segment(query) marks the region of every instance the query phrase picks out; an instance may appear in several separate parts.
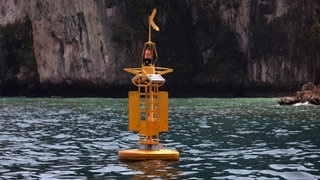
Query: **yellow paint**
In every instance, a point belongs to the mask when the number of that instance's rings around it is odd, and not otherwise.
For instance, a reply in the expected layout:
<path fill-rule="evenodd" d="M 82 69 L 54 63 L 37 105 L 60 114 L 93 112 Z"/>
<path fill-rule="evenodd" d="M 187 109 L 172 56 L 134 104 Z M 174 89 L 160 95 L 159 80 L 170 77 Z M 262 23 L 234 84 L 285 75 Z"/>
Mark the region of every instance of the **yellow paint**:
<path fill-rule="evenodd" d="M 159 87 L 165 83 L 165 79 L 161 75 L 169 73 L 173 71 L 172 69 L 168 68 L 159 67 L 155 67 L 155 63 L 158 58 L 157 56 L 156 46 L 154 42 L 146 42 L 143 48 L 142 59 L 142 68 L 125 68 L 124 70 L 135 75 L 132 79 L 133 84 L 137 86 L 138 90 L 129 92 L 129 130 L 139 132 L 139 144 L 151 144 L 149 145 L 159 144 L 159 132 L 163 132 L 168 131 L 168 93 L 164 91 L 159 91 Z"/>
<path fill-rule="evenodd" d="M 157 31 L 160 31 L 159 27 L 155 24 L 154 19 L 156 13 L 156 9 L 154 9 L 152 13 L 149 17 L 149 22 L 153 29 Z"/>
<path fill-rule="evenodd" d="M 159 94 L 160 99 L 159 104 L 159 120 L 160 122 L 159 127 L 159 131 L 162 132 L 167 132 L 168 130 L 168 92 L 162 91 L 160 91 Z"/>
<path fill-rule="evenodd" d="M 164 149 L 156 150 L 145 150 L 135 149 L 132 149 L 128 150 L 123 150 L 118 152 L 119 160 L 128 161 L 132 161 L 151 160 L 161 160 L 178 161 L 179 159 L 179 152 L 175 150 Z"/>
<path fill-rule="evenodd" d="M 139 104 L 139 92 L 137 91 L 129 91 L 129 130 L 134 131 L 138 131 L 139 129 L 138 125 L 139 121 L 139 115 L 140 111 Z"/>
<path fill-rule="evenodd" d="M 154 30 L 159 31 L 160 31 L 159 27 L 155 24 L 154 19 L 156 13 L 156 9 L 155 8 L 152 12 L 152 13 L 149 17 L 149 37 L 148 42 L 151 42 L 151 26 Z"/>
<path fill-rule="evenodd" d="M 165 79 L 160 75 L 163 75 L 172 72 L 173 70 L 169 68 L 160 67 L 156 67 L 154 63 L 158 60 L 158 56 L 155 43 L 151 41 L 151 34 L 150 25 L 156 30 L 160 30 L 153 21 L 156 11 L 155 9 L 149 17 L 149 41 L 144 43 L 141 59 L 141 68 L 125 68 L 124 70 L 135 75 L 131 80 L 133 84 L 137 87 L 137 91 L 128 91 L 129 101 L 128 105 L 129 111 L 129 130 L 138 132 L 139 149 L 127 150 L 119 151 L 119 160 L 144 160 L 149 159 L 172 160 L 179 160 L 179 152 L 174 150 L 161 149 L 159 133 L 168 131 L 168 92 L 160 91 L 159 88 L 165 83 Z"/>
<path fill-rule="evenodd" d="M 139 132 L 139 144 L 159 144 L 159 132 L 168 131 L 168 93 L 164 91 L 159 91 L 159 87 L 163 85 L 166 81 L 162 78 L 161 74 L 172 72 L 172 69 L 166 68 L 156 68 L 151 65 L 150 67 L 134 68 L 126 68 L 125 70 L 135 75 L 132 81 L 138 88 L 138 91 L 129 91 L 129 130 Z"/>

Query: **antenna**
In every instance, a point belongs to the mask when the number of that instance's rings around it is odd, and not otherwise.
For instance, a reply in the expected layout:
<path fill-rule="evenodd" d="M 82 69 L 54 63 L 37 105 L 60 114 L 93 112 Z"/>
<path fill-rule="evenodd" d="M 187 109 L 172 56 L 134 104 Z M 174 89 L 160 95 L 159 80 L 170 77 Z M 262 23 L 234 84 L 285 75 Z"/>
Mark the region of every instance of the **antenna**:
<path fill-rule="evenodd" d="M 157 31 L 160 31 L 159 27 L 155 24 L 154 19 L 156 12 L 157 12 L 156 9 L 153 9 L 153 10 L 150 16 L 149 17 L 149 22 L 148 20 L 149 28 L 149 33 L 148 42 L 152 42 L 151 39 L 151 25 L 153 29 Z"/>

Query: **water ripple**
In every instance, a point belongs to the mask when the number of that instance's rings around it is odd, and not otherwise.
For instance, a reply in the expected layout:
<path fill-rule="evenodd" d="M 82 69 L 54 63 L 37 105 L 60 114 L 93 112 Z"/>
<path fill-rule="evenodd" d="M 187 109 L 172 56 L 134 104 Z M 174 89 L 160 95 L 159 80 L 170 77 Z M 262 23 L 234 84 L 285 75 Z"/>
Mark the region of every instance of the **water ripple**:
<path fill-rule="evenodd" d="M 276 105 L 276 100 L 271 98 L 209 99 L 205 98 L 175 99 L 170 100 L 169 119 L 169 132 L 161 134 L 161 142 L 166 144 L 170 148 L 179 150 L 181 158 L 179 162 L 148 161 L 127 163 L 118 161 L 117 152 L 121 149 L 137 148 L 137 133 L 128 131 L 127 122 L 127 99 L 92 98 L 66 99 L 46 98 L 42 99 L 22 98 L 2 98 L 0 106 L 0 179 L 102 179 L 205 179 L 320 179 L 320 111 L 319 107 L 309 106 L 285 107 Z"/>

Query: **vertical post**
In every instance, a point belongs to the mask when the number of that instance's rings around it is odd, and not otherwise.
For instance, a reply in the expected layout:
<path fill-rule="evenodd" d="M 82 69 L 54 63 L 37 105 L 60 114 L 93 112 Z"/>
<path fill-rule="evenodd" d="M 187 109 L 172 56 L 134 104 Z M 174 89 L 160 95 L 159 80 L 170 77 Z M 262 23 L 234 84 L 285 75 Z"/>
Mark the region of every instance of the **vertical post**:
<path fill-rule="evenodd" d="M 149 30 L 148 35 L 148 42 L 151 42 L 151 30 L 150 17 L 148 19 L 148 32 Z"/>

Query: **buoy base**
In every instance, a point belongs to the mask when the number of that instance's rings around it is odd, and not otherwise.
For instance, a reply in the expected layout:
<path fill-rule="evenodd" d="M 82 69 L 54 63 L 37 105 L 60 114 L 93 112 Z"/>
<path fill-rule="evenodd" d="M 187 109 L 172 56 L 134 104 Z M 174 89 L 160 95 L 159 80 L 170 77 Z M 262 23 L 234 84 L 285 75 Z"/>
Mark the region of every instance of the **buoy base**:
<path fill-rule="evenodd" d="M 154 150 L 148 150 L 134 149 L 131 149 L 127 150 L 122 150 L 118 152 L 118 156 L 119 160 L 124 161 L 134 161 L 153 160 L 159 160 L 174 161 L 178 161 L 179 159 L 179 152 L 175 150 L 164 149 Z"/>

